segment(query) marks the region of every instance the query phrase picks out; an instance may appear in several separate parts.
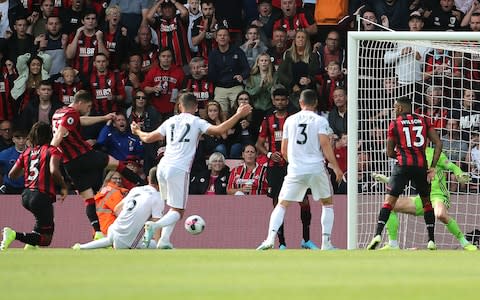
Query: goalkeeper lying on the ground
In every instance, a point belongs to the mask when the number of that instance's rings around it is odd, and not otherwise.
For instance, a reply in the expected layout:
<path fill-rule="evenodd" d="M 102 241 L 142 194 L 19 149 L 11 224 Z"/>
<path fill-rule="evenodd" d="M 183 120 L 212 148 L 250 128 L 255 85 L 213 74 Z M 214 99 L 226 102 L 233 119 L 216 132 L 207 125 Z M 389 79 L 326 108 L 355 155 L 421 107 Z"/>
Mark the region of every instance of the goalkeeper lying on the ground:
<path fill-rule="evenodd" d="M 452 171 L 459 183 L 466 183 L 471 180 L 468 174 L 463 172 L 458 166 L 448 160 L 445 154 L 442 152 L 436 167 L 436 174 L 431 183 L 431 192 L 430 194 L 432 205 L 434 209 L 435 217 L 445 224 L 448 230 L 460 243 L 465 250 L 473 251 L 478 249 L 466 240 L 455 219 L 449 216 L 447 211 L 450 206 L 450 195 L 448 191 L 446 182 L 445 171 Z M 415 197 L 400 197 L 397 202 L 390 216 L 386 225 L 389 239 L 389 243 L 379 250 L 399 249 L 397 238 L 399 221 L 395 212 L 405 213 L 417 216 L 423 216 L 423 210 L 422 201 L 418 195 Z M 388 183 L 389 178 L 382 174 L 373 173 L 372 177 L 376 180 L 381 182 Z M 426 150 L 426 156 L 429 166 L 432 160 L 434 149 L 429 147 Z"/>

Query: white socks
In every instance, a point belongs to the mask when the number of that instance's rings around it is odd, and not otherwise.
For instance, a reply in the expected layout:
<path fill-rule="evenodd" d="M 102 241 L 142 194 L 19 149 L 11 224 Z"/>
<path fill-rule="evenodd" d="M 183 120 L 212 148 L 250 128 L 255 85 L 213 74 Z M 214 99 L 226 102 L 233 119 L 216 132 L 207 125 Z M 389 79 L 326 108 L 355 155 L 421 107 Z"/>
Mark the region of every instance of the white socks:
<path fill-rule="evenodd" d="M 334 220 L 334 214 L 333 205 L 324 205 L 322 208 L 321 222 L 322 228 L 322 245 L 326 244 L 326 243 L 330 244 L 330 238 L 333 226 Z"/>
<path fill-rule="evenodd" d="M 164 216 L 157 221 L 152 224 L 153 229 L 155 230 L 159 228 L 163 228 L 169 225 L 174 224 L 181 218 L 181 216 L 179 212 L 174 210 L 169 210 Z"/>
<path fill-rule="evenodd" d="M 276 235 L 279 228 L 282 224 L 283 223 L 286 210 L 286 208 L 281 205 L 277 204 L 271 214 L 269 225 L 268 234 L 266 241 L 270 242 L 274 242 L 275 240 Z"/>
<path fill-rule="evenodd" d="M 172 223 L 174 224 L 171 224 L 162 228 L 162 232 L 157 246 L 160 245 L 170 244 L 170 237 L 175 227 L 175 224 L 177 223 Z"/>

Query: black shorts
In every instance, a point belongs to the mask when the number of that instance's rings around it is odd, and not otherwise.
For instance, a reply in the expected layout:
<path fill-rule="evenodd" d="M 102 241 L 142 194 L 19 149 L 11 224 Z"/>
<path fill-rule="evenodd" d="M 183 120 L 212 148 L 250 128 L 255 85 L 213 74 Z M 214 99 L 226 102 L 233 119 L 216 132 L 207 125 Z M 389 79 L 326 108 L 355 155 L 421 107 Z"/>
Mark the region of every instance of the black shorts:
<path fill-rule="evenodd" d="M 273 165 L 275 166 L 269 166 L 267 170 L 267 179 L 269 188 L 268 191 L 267 196 L 271 198 L 278 198 L 283 182 L 287 172 L 287 166 L 279 166 Z"/>
<path fill-rule="evenodd" d="M 34 232 L 41 234 L 53 235 L 54 229 L 54 222 L 53 201 L 52 196 L 35 190 L 25 189 L 22 194 L 22 204 L 24 208 L 32 212 L 36 219 L 36 223 L 34 228 Z"/>
<path fill-rule="evenodd" d="M 103 170 L 108 166 L 109 157 L 106 153 L 95 150 L 92 150 L 88 152 L 65 164 L 65 168 L 74 185 L 75 189 L 81 192 L 97 186 L 99 181 L 101 182 L 103 175 Z"/>
<path fill-rule="evenodd" d="M 387 194 L 397 197 L 404 192 L 405 187 L 410 180 L 414 184 L 418 193 L 422 197 L 429 196 L 431 188 L 431 185 L 427 181 L 427 170 L 421 167 L 407 166 L 400 166 L 396 165 L 393 170 L 387 188 Z"/>

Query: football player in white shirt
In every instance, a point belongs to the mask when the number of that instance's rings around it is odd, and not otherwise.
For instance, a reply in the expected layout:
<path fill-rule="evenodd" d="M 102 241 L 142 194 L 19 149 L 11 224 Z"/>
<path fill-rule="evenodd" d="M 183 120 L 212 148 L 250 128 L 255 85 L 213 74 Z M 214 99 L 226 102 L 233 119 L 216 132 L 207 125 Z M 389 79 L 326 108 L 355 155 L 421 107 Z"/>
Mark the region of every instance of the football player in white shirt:
<path fill-rule="evenodd" d="M 112 246 L 116 249 L 127 249 L 144 248 L 143 243 L 139 243 L 142 237 L 142 229 L 146 220 L 159 220 L 163 214 L 165 203 L 160 197 L 158 184 L 156 176 L 156 166 L 149 171 L 149 185 L 142 186 L 131 189 L 127 196 L 116 206 L 114 210 L 118 217 L 109 228 L 107 237 L 84 244 L 75 244 L 72 248 L 75 250 L 98 249 Z M 147 248 L 155 248 L 157 244 L 153 243 Z"/>
<path fill-rule="evenodd" d="M 215 135 L 219 136 L 224 133 L 252 111 L 252 107 L 248 104 L 240 106 L 232 117 L 218 125 L 213 125 L 195 115 L 198 105 L 196 97 L 191 93 L 182 93 L 178 99 L 180 113 L 166 120 L 157 130 L 150 132 L 143 132 L 134 121 L 131 125 L 132 133 L 138 135 L 142 142 L 150 143 L 166 139 L 166 149 L 157 169 L 157 176 L 162 200 L 166 200 L 170 209 L 161 219 L 155 222 L 145 222 L 145 228 L 144 245 L 149 245 L 155 231 L 159 228 L 163 228 L 161 237 L 156 248 L 171 249 L 170 236 L 176 222 L 182 218 L 187 202 L 190 170 L 194 157 L 199 139 L 202 134 Z"/>
<path fill-rule="evenodd" d="M 310 187 L 314 201 L 321 200 L 323 205 L 321 221 L 322 229 L 322 250 L 330 250 L 335 249 L 330 240 L 334 217 L 330 176 L 325 166 L 325 157 L 333 168 L 338 183 L 342 179 L 343 173 L 339 167 L 331 145 L 328 134 L 330 130 L 327 120 L 316 113 L 317 101 L 317 94 L 312 90 L 304 90 L 300 96 L 299 102 L 301 111 L 287 118 L 284 125 L 281 149 L 282 155 L 288 163 L 287 172 L 279 196 L 279 200 L 271 215 L 267 239 L 256 250 L 265 250 L 273 248 L 276 234 L 283 221 L 287 207 L 292 202 L 301 202 L 308 188 Z"/>

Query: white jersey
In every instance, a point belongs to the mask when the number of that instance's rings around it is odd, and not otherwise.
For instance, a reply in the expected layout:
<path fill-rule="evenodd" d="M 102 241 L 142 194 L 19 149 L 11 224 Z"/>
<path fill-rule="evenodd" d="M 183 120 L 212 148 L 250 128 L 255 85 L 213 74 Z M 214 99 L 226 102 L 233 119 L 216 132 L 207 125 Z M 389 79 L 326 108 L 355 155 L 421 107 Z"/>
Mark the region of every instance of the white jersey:
<path fill-rule="evenodd" d="M 312 111 L 302 110 L 286 119 L 283 129 L 283 139 L 288 139 L 288 174 L 293 175 L 312 174 L 319 173 L 321 168 L 324 163 L 324 157 L 320 147 L 319 134 L 323 134 L 328 135 L 330 128 L 327 120 L 321 116 Z"/>
<path fill-rule="evenodd" d="M 166 142 L 166 146 L 164 156 L 161 160 L 160 164 L 162 167 L 167 166 L 172 166 L 180 169 L 189 172 L 196 150 L 200 135 L 206 132 L 208 128 L 212 125 L 205 120 L 189 113 L 181 113 L 166 120 L 157 130 L 161 135 L 165 136 Z"/>
<path fill-rule="evenodd" d="M 112 225 L 108 228 L 108 234 L 113 236 L 115 240 L 120 241 L 124 244 L 129 246 L 133 245 L 137 237 L 144 226 L 145 222 L 151 218 L 158 218 L 162 217 L 165 204 L 157 190 L 151 186 L 148 185 L 132 188 L 126 197 L 121 201 L 124 201 L 124 205 L 122 211 Z"/>

